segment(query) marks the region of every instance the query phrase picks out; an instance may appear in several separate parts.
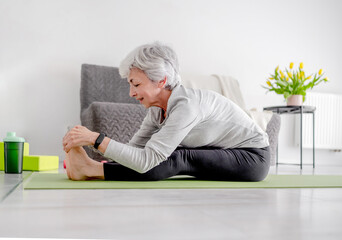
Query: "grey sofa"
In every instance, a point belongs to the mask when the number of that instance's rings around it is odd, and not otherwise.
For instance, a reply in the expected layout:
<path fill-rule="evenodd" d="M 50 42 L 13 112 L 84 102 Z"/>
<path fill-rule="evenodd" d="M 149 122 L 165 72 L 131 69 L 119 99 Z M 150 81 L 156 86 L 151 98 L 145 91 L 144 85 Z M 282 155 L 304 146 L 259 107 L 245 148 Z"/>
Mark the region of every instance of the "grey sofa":
<path fill-rule="evenodd" d="M 122 79 L 118 72 L 118 68 L 105 66 L 100 66 L 87 64 L 83 64 L 81 71 L 81 87 L 80 91 L 81 109 L 81 124 L 91 130 L 98 132 L 105 132 L 110 138 L 123 143 L 127 143 L 139 128 L 147 111 L 139 102 L 129 96 L 129 85 L 126 79 Z M 280 126 L 280 119 L 279 115 L 274 114 L 268 124 L 266 131 L 269 136 L 271 156 L 271 163 L 274 164 Z M 104 157 L 88 148 L 85 148 L 90 157 L 97 160 L 104 160 Z"/>

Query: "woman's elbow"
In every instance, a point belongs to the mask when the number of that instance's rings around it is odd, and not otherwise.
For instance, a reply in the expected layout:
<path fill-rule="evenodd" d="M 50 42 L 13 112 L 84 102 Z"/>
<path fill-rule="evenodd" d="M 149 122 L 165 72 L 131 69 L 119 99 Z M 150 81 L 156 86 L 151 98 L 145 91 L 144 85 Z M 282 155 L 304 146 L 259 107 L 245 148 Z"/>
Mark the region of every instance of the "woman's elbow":
<path fill-rule="evenodd" d="M 145 174 L 146 173 L 154 167 L 146 166 L 140 166 L 134 169 L 134 170 L 139 173 L 141 174 Z"/>
<path fill-rule="evenodd" d="M 141 168 L 142 169 L 138 168 L 140 169 L 135 169 L 135 171 L 141 174 L 143 174 L 149 171 L 149 169 Z"/>
<path fill-rule="evenodd" d="M 150 164 L 152 165 L 139 166 L 138 168 L 134 169 L 135 171 L 141 174 L 144 174 L 148 172 L 154 168 L 158 165 L 160 164 L 154 165 Z"/>

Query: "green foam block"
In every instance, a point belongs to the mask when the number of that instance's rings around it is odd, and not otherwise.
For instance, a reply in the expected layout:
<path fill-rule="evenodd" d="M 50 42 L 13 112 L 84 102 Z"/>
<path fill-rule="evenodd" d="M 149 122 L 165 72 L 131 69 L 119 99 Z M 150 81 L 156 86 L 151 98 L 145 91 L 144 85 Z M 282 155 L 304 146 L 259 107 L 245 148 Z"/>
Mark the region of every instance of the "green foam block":
<path fill-rule="evenodd" d="M 4 171 L 4 143 L 2 142 L 0 142 L 0 171 Z M 24 155 L 29 155 L 29 143 L 25 142 L 24 145 L 24 150 L 23 155 L 26 156 Z"/>
<path fill-rule="evenodd" d="M 36 156 L 33 155 L 29 156 L 24 156 L 23 159 L 23 170 L 37 171 L 54 170 L 59 168 L 59 157 L 57 156 Z"/>

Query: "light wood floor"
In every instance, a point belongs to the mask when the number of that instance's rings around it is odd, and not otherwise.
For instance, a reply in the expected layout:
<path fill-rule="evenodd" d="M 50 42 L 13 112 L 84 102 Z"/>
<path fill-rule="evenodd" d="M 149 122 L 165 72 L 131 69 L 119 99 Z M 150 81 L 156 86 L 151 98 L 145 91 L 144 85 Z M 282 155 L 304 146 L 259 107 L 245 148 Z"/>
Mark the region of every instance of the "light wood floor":
<path fill-rule="evenodd" d="M 166 239 L 223 239 L 287 239 L 341 239 L 342 233 L 342 189 L 219 189 L 131 190 L 23 190 L 22 184 L 18 184 L 18 179 L 5 176 L 0 183 L 2 198 L 0 205 L 0 237 L 48 238 L 137 239 L 155 240 Z M 323 174 L 342 175 L 342 166 L 317 166 L 314 172 L 311 166 L 304 166 L 304 171 L 300 171 L 298 166 L 289 166 L 281 165 L 277 168 L 272 166 L 270 174 Z"/>

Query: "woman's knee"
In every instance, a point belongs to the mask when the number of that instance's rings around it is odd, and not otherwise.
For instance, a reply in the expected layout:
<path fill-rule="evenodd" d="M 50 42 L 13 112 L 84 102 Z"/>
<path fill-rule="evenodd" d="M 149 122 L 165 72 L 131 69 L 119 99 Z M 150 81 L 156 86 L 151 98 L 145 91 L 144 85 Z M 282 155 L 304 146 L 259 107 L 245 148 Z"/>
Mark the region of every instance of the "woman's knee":
<path fill-rule="evenodd" d="M 254 149 L 244 152 L 243 151 L 241 162 L 243 162 L 244 163 L 240 170 L 241 178 L 244 181 L 256 182 L 264 180 L 268 174 L 270 166 L 270 162 L 268 148 L 266 149 Z"/>
<path fill-rule="evenodd" d="M 269 170 L 269 164 L 263 164 L 254 169 L 250 169 L 249 171 L 246 171 L 246 173 L 244 176 L 244 181 L 257 182 L 262 181 L 267 177 Z"/>

